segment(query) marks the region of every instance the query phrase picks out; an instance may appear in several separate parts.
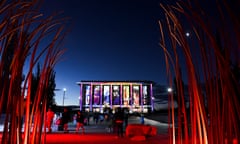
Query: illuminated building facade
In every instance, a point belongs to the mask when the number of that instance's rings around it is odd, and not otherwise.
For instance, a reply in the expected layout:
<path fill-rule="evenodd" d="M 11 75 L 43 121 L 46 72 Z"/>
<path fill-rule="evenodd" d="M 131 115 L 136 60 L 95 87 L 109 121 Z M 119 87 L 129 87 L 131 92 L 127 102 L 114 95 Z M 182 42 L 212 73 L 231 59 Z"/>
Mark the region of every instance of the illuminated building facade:
<path fill-rule="evenodd" d="M 82 81 L 77 83 L 80 87 L 80 99 L 79 97 L 80 104 L 80 110 L 85 111 L 92 111 L 103 112 L 106 108 L 108 109 L 112 109 L 114 113 L 115 108 L 119 108 L 120 107 L 126 109 L 128 109 L 130 113 L 136 112 L 140 112 L 147 113 L 153 111 L 153 103 L 152 82 L 150 81 Z"/>

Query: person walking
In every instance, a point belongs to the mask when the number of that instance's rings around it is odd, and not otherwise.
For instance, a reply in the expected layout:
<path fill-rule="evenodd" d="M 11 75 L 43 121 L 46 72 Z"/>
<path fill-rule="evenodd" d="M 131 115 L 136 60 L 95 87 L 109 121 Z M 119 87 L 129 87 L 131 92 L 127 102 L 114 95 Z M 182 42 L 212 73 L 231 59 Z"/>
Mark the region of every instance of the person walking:
<path fill-rule="evenodd" d="M 108 123 L 107 132 L 112 133 L 110 132 L 114 132 L 114 122 L 115 124 L 114 116 L 111 111 L 110 111 L 107 117 L 108 117 L 107 120 Z"/>
<path fill-rule="evenodd" d="M 117 136 L 119 137 L 123 137 L 123 126 L 124 118 L 124 114 L 121 108 L 117 109 L 117 110 L 114 117 L 115 117 L 115 123 L 117 132 Z"/>
<path fill-rule="evenodd" d="M 91 115 L 88 111 L 87 113 L 87 125 L 90 125 L 90 121 Z"/>
<path fill-rule="evenodd" d="M 143 124 L 145 123 L 144 118 L 144 114 L 142 112 L 141 115 L 140 123 Z"/>
<path fill-rule="evenodd" d="M 99 114 L 96 112 L 94 112 L 93 118 L 94 120 L 94 122 L 97 126 L 99 119 Z"/>
<path fill-rule="evenodd" d="M 125 111 L 124 114 L 124 122 L 125 130 L 128 125 L 128 119 L 129 115 L 128 117 L 128 111 Z"/>
<path fill-rule="evenodd" d="M 84 127 L 84 118 L 83 114 L 79 111 L 77 112 L 76 121 L 77 122 L 76 129 L 76 133 L 78 133 L 80 128 L 82 129 L 82 133 L 83 135 L 85 130 Z"/>
<path fill-rule="evenodd" d="M 51 108 L 48 108 L 48 110 L 46 114 L 46 126 L 48 130 L 48 133 L 51 133 L 52 132 L 52 128 L 51 127 L 53 122 L 54 114 L 54 113 Z"/>
<path fill-rule="evenodd" d="M 68 131 L 68 123 L 70 119 L 70 115 L 67 109 L 68 108 L 64 108 L 64 113 L 63 111 L 61 121 L 63 125 L 63 129 L 66 134 Z"/>

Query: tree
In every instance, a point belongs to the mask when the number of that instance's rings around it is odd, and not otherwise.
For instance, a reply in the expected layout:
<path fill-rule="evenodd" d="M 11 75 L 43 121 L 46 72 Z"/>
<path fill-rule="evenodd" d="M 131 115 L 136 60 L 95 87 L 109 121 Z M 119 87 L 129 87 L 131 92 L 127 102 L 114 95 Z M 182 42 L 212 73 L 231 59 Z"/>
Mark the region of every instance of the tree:
<path fill-rule="evenodd" d="M 47 107 L 50 106 L 56 105 L 55 98 L 54 99 L 55 95 L 55 91 L 54 93 L 56 87 L 55 80 L 55 76 L 56 72 L 52 69 L 50 76 L 50 78 L 48 82 L 47 93 Z"/>
<path fill-rule="evenodd" d="M 52 107 L 50 106 L 55 105 L 55 97 L 54 99 L 55 93 L 54 93 L 56 85 L 55 82 L 55 71 L 52 69 L 51 71 L 50 78 L 48 82 L 48 87 L 46 88 L 47 100 L 47 107 Z M 39 84 L 41 73 L 41 68 L 39 63 L 38 62 L 37 69 L 37 70 L 35 74 L 33 73 L 32 83 L 31 90 L 31 104 L 32 104 L 34 100 L 37 93 L 37 91 Z"/>
<path fill-rule="evenodd" d="M 65 28 L 67 22 L 66 18 L 58 17 L 55 15 L 46 16 L 36 10 L 39 9 L 40 1 L 26 1 L 22 0 L 16 1 L 8 1 L 4 0 L 0 2 L 1 15 L 0 24 L 0 45 L 1 43 L 0 52 L 0 116 L 4 108 L 5 112 L 4 127 L 1 140 L 1 143 L 46 143 L 46 139 L 41 130 L 44 124 L 44 118 L 46 110 L 47 102 L 54 102 L 53 98 L 54 94 L 55 81 L 54 80 L 55 76 L 54 67 L 64 52 L 64 51 L 60 46 L 67 32 Z M 37 63 L 43 64 L 42 70 L 39 68 L 38 72 L 35 76 L 33 81 L 33 71 Z M 22 134 L 22 125 L 21 121 L 24 116 L 24 134 Z M 28 67 L 27 71 L 23 71 L 25 65 Z M 46 37 L 50 42 L 43 41 Z M 37 84 L 34 89 L 32 82 Z M 30 124 L 34 122 L 34 127 Z"/>

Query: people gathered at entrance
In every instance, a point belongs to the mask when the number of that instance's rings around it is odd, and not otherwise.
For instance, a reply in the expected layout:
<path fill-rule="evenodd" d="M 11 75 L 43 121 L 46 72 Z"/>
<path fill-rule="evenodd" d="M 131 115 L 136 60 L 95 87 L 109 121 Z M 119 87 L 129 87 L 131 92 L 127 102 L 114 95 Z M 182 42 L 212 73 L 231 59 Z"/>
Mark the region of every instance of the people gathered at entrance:
<path fill-rule="evenodd" d="M 70 131 L 83 134 L 88 132 L 88 128 L 92 126 L 96 127 L 101 126 L 99 128 L 103 128 L 102 126 L 106 126 L 105 128 L 106 132 L 112 133 L 116 134 L 116 137 L 123 137 L 124 135 L 125 128 L 127 127 L 128 123 L 128 111 L 125 109 L 121 108 L 117 108 L 113 110 L 109 110 L 102 113 L 97 111 L 89 112 L 77 110 L 77 111 L 68 110 L 67 108 L 64 108 L 64 110 L 60 116 L 57 112 L 57 119 L 56 119 L 54 124 L 58 126 L 57 127 L 58 131 L 62 131 L 66 133 Z"/>

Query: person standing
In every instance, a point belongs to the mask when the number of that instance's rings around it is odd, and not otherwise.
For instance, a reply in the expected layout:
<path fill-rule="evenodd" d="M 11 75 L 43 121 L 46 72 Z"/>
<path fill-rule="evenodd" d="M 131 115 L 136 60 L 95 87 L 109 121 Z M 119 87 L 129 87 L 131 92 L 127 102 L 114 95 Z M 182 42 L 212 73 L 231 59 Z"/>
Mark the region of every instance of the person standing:
<path fill-rule="evenodd" d="M 145 123 L 144 118 L 144 114 L 142 112 L 141 115 L 140 123 L 143 124 Z"/>
<path fill-rule="evenodd" d="M 89 112 L 86 112 L 85 114 L 86 118 L 87 122 L 86 120 L 86 125 L 90 125 L 90 116 Z"/>
<path fill-rule="evenodd" d="M 63 129 L 65 133 L 68 132 L 68 123 L 70 119 L 70 115 L 67 109 L 68 108 L 64 108 L 64 111 L 62 115 L 61 121 L 63 125 Z"/>
<path fill-rule="evenodd" d="M 54 114 L 54 113 L 51 108 L 48 108 L 47 114 L 45 115 L 47 115 L 46 120 L 46 125 L 49 133 L 53 132 L 52 131 L 52 128 L 51 127 L 53 122 Z"/>
<path fill-rule="evenodd" d="M 76 133 L 78 133 L 80 128 L 82 129 L 82 134 L 84 134 L 84 118 L 83 114 L 79 111 L 77 113 L 76 119 L 77 123 L 76 128 Z"/>
<path fill-rule="evenodd" d="M 117 110 L 114 117 L 115 117 L 115 123 L 117 131 L 117 136 L 119 137 L 123 137 L 123 126 L 124 118 L 124 114 L 121 108 L 117 109 Z"/>
<path fill-rule="evenodd" d="M 127 109 L 124 113 L 124 120 L 125 130 L 128 125 L 128 113 Z"/>
<path fill-rule="evenodd" d="M 95 111 L 93 117 L 94 118 L 94 122 L 97 126 L 99 119 L 99 114 L 96 112 Z"/>

